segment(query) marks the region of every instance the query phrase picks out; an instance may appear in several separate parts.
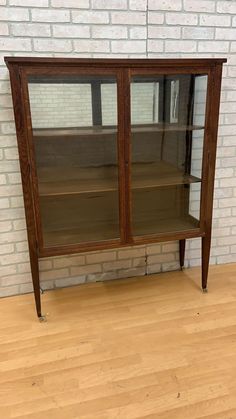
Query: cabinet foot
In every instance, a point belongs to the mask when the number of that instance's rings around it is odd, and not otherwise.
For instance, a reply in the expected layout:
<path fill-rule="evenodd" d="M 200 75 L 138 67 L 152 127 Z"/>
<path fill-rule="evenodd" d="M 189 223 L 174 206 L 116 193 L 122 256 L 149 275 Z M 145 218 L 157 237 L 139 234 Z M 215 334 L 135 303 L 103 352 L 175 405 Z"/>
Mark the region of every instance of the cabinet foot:
<path fill-rule="evenodd" d="M 202 288 L 202 292 L 204 293 L 208 293 L 208 288 Z"/>
<path fill-rule="evenodd" d="M 45 315 L 42 315 L 38 317 L 40 323 L 41 322 L 47 322 L 47 319 Z"/>

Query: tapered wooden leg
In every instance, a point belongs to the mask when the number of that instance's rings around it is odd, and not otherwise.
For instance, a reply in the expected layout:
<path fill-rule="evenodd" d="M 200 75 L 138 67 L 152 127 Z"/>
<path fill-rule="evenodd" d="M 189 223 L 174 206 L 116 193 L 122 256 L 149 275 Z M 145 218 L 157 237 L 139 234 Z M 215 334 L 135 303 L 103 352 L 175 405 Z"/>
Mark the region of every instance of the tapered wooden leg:
<path fill-rule="evenodd" d="M 41 307 L 40 285 L 39 278 L 39 267 L 37 253 L 31 249 L 30 252 L 30 260 L 32 277 L 34 293 L 35 302 L 37 315 L 38 316 L 40 321 L 44 321 L 44 316 L 42 316 Z"/>
<path fill-rule="evenodd" d="M 185 252 L 185 246 L 186 240 L 184 239 L 180 240 L 179 241 L 179 258 L 181 270 L 182 270 L 184 266 Z"/>
<path fill-rule="evenodd" d="M 207 234 L 206 236 L 202 238 L 202 288 L 203 292 L 207 292 L 207 283 L 209 264 L 210 253 L 211 239 L 211 234 Z"/>

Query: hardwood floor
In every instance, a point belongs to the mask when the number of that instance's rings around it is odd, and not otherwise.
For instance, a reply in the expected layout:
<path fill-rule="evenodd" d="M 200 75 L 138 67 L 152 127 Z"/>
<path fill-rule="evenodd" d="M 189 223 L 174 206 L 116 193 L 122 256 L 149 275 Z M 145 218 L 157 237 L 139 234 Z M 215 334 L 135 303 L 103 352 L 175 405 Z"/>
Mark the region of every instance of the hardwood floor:
<path fill-rule="evenodd" d="M 48 319 L 46 323 L 39 323 L 35 314 L 32 294 L 0 299 L 0 418 L 51 419 L 132 419 L 136 418 L 155 419 L 236 419 L 236 265 L 211 266 L 209 278 L 209 294 L 203 294 L 200 290 L 200 268 L 125 280 L 112 281 L 46 292 L 42 297 L 43 307 Z"/>

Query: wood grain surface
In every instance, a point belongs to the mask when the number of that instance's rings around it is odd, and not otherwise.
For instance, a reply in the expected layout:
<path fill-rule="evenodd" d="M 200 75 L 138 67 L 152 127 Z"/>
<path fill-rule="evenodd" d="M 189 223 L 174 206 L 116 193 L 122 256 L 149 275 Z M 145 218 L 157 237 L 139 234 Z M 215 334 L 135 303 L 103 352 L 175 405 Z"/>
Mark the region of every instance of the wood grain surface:
<path fill-rule="evenodd" d="M 145 277 L 91 284 L 45 292 L 42 297 L 47 316 L 47 322 L 41 324 L 35 317 L 32 295 L 24 295 L 0 300 L 1 327 L 0 336 L 0 417 L 4 419 L 16 418 L 25 419 L 132 419 L 136 418 L 157 419 L 236 419 L 236 265 L 212 266 L 209 273 L 209 294 L 203 294 L 199 287 L 200 268 Z"/>

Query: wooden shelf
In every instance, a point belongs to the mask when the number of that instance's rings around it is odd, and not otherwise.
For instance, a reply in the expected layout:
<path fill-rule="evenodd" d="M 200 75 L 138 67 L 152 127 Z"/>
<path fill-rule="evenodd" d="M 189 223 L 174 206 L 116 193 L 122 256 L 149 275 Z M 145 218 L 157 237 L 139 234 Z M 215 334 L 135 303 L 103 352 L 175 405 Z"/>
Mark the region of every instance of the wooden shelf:
<path fill-rule="evenodd" d="M 197 220 L 190 216 L 175 218 L 162 219 L 158 219 L 158 215 L 154 220 L 149 218 L 144 221 L 135 221 L 133 231 L 134 236 L 146 235 L 150 235 L 160 233 L 158 234 L 173 232 L 191 230 L 199 228 L 199 224 Z"/>
<path fill-rule="evenodd" d="M 40 140 L 47 139 L 48 137 L 57 139 L 59 137 L 78 137 L 82 136 L 85 137 L 102 136 L 117 133 L 117 127 L 113 126 L 97 126 L 93 127 L 57 128 L 46 128 L 34 129 L 33 132 L 34 137 L 40 138 Z M 196 125 L 181 125 L 173 123 L 168 123 L 164 124 L 160 123 L 161 124 L 149 124 L 131 125 L 131 133 L 152 132 L 168 132 L 179 131 L 183 132 L 187 131 L 200 130 L 204 129 L 204 126 Z"/>
<path fill-rule="evenodd" d="M 64 171 L 63 168 L 44 168 L 38 169 L 39 187 L 39 191 L 40 197 L 68 195 L 116 191 L 118 188 L 118 183 L 117 168 L 114 166 L 105 166 L 101 168 L 66 168 Z M 133 190 L 149 188 L 154 188 L 175 185 L 194 183 L 202 181 L 198 178 L 190 175 L 185 175 L 182 171 L 171 165 L 163 161 L 158 163 L 136 163 L 132 165 L 132 180 L 131 185 Z"/>
<path fill-rule="evenodd" d="M 117 223 L 95 222 L 88 221 L 87 223 L 83 222 L 80 228 L 77 227 L 72 229 L 48 230 L 44 231 L 44 241 L 46 246 L 51 246 L 73 244 L 85 242 L 118 239 L 119 227 Z M 199 227 L 197 220 L 195 222 L 192 216 L 187 216 L 184 218 L 175 218 L 163 220 L 158 219 L 158 215 L 155 221 L 148 219 L 145 221 L 136 222 L 133 231 L 134 236 L 149 235 L 174 232 L 179 232 L 197 229 Z"/>
<path fill-rule="evenodd" d="M 113 224 L 97 222 L 92 222 L 89 219 L 87 223 L 81 223 L 81 227 L 77 228 L 61 230 L 44 231 L 44 241 L 46 246 L 64 245 L 80 243 L 85 242 L 91 242 L 119 239 L 119 228 L 118 224 Z"/>

